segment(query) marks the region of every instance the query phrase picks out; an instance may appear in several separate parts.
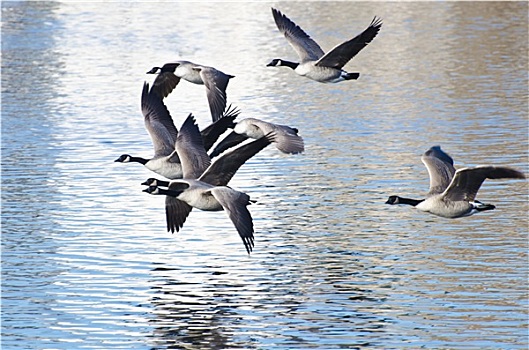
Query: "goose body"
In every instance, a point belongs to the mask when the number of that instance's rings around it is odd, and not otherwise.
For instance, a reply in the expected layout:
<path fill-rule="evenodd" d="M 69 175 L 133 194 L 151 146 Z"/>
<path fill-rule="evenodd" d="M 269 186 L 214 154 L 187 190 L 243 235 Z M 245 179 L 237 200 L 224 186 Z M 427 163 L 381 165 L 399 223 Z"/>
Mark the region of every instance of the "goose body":
<path fill-rule="evenodd" d="M 183 172 L 181 162 L 175 149 L 175 143 L 178 136 L 178 131 L 175 126 L 172 118 L 164 103 L 156 91 L 149 89 L 149 83 L 144 83 L 141 99 L 141 107 L 144 118 L 145 126 L 151 138 L 154 149 L 154 154 L 152 158 L 145 158 L 132 156 L 128 154 L 124 154 L 115 160 L 115 162 L 127 163 L 132 162 L 140 163 L 150 170 L 169 179 L 178 179 L 183 177 Z M 228 128 L 234 127 L 234 120 L 239 114 L 239 109 L 228 107 L 221 118 L 204 129 L 201 133 L 205 147 L 209 149 Z"/>
<path fill-rule="evenodd" d="M 181 78 L 194 84 L 205 85 L 206 89 L 206 93 L 213 121 L 220 119 L 226 107 L 227 101 L 226 89 L 229 81 L 233 76 L 222 72 L 212 67 L 197 64 L 187 61 L 174 61 L 176 62 L 167 63 L 160 67 L 154 67 L 146 73 L 149 74 L 158 74 L 153 83 L 153 89 L 157 94 L 163 98 L 167 97 L 179 83 Z"/>
<path fill-rule="evenodd" d="M 457 218 L 472 215 L 481 211 L 496 209 L 495 206 L 490 204 L 485 204 L 478 201 L 454 201 L 442 195 L 436 195 L 438 196 L 433 196 L 426 199 L 415 206 L 419 210 L 443 217 L 448 218 Z"/>
<path fill-rule="evenodd" d="M 242 239 L 248 254 L 254 246 L 253 223 L 251 215 L 246 207 L 251 203 L 248 194 L 227 187 L 228 183 L 238 169 L 251 157 L 267 146 L 273 141 L 274 135 L 270 134 L 242 146 L 225 154 L 212 163 L 204 148 L 198 127 L 190 115 L 183 124 L 176 142 L 175 149 L 181 160 L 184 178 L 180 180 L 166 181 L 151 178 L 141 184 L 149 186 L 145 191 L 151 194 L 166 195 L 165 203 L 167 227 L 168 231 L 175 232 L 182 228 L 192 208 L 208 211 L 226 211 Z"/>
<path fill-rule="evenodd" d="M 354 80 L 359 78 L 360 73 L 350 73 L 343 70 L 343 66 L 348 62 L 375 38 L 379 31 L 382 25 L 381 20 L 375 17 L 367 29 L 355 37 L 338 45 L 326 53 L 321 48 L 308 34 L 285 15 L 278 10 L 272 8 L 272 13 L 276 24 L 279 30 L 285 37 L 289 43 L 297 53 L 299 57 L 299 62 L 294 62 L 282 59 L 274 59 L 266 66 L 285 66 L 291 68 L 299 75 L 323 83 L 337 83 L 346 80 Z"/>
<path fill-rule="evenodd" d="M 525 179 L 525 175 L 517 170 L 508 167 L 494 166 L 484 166 L 468 167 L 455 170 L 452 158 L 437 146 L 433 146 L 420 158 L 426 166 L 430 177 L 430 190 L 425 199 L 412 199 L 393 195 L 388 198 L 385 204 L 404 204 L 411 205 L 420 210 L 439 216 L 447 218 L 456 218 L 473 215 L 478 212 L 495 209 L 494 205 L 481 203 L 475 199 L 478 191 L 485 179 L 504 179 L 508 178 L 519 179 Z"/>
<path fill-rule="evenodd" d="M 225 211 L 237 230 L 249 255 L 254 246 L 254 232 L 252 216 L 246 207 L 251 204 L 249 196 L 243 192 L 237 191 L 226 186 L 215 186 L 196 180 L 185 179 L 187 180 L 178 180 L 171 182 L 168 189 L 151 186 L 143 191 L 153 194 L 165 195 L 180 201 L 191 207 L 206 211 Z M 173 206 L 169 215 L 178 216 L 182 214 L 187 216 L 188 212 L 181 213 Z"/>
<path fill-rule="evenodd" d="M 169 179 L 175 179 L 182 178 L 183 176 L 182 168 L 176 153 L 172 153 L 171 156 L 148 159 L 144 166 L 148 169 L 152 171 Z"/>
<path fill-rule="evenodd" d="M 245 118 L 236 123 L 232 132 L 221 141 L 215 148 L 210 155 L 212 158 L 222 153 L 227 149 L 236 145 L 248 138 L 258 139 L 270 133 L 274 133 L 274 139 L 273 143 L 281 152 L 289 154 L 296 154 L 304 151 L 304 143 L 303 138 L 298 135 L 298 130 L 289 126 L 271 123 L 255 118 Z"/>

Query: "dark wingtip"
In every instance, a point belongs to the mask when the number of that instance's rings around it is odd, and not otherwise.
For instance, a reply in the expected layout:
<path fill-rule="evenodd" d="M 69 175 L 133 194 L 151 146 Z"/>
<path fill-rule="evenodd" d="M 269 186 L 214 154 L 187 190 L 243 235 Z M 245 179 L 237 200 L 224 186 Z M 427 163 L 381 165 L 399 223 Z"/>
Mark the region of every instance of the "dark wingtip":
<path fill-rule="evenodd" d="M 270 144 L 271 143 L 275 142 L 277 137 L 277 133 L 273 131 L 268 132 L 263 138 L 267 140 Z"/>
<path fill-rule="evenodd" d="M 230 103 L 226 108 L 223 114 L 222 118 L 232 118 L 234 119 L 239 116 L 241 112 L 239 108 Z"/>
<path fill-rule="evenodd" d="M 382 20 L 382 18 L 375 16 L 374 17 L 370 25 L 372 27 L 382 28 L 381 27 L 383 23 Z"/>

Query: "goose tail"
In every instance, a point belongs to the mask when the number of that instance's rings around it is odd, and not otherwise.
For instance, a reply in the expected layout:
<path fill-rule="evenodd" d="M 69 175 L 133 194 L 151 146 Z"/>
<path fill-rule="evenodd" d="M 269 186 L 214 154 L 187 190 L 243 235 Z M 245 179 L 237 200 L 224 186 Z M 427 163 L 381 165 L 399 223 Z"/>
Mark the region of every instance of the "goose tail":
<path fill-rule="evenodd" d="M 342 76 L 344 80 L 357 80 L 359 78 L 360 74 L 361 73 L 347 73 L 343 75 Z"/>
<path fill-rule="evenodd" d="M 495 209 L 495 206 L 491 204 L 487 204 L 480 202 L 476 200 L 476 201 L 471 202 L 471 206 L 472 205 L 474 210 L 481 212 L 482 211 L 492 210 Z"/>

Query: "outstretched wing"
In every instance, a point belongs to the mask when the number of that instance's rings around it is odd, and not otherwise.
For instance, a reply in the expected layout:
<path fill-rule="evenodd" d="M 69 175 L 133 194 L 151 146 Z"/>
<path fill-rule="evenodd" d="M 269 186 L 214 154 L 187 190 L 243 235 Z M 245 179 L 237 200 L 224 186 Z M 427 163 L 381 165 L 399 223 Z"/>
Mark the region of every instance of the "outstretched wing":
<path fill-rule="evenodd" d="M 441 193 L 448 187 L 456 171 L 453 165 L 453 159 L 447 154 L 441 150 L 440 146 L 434 146 L 425 152 L 421 158 L 422 161 L 425 165 L 428 171 L 430 179 L 430 187 L 427 196 L 429 196 Z"/>
<path fill-rule="evenodd" d="M 225 110 L 227 102 L 227 98 L 226 89 L 229 81 L 233 76 L 226 74 L 211 67 L 198 67 L 201 78 L 206 88 L 206 93 L 212 117 L 213 122 L 219 120 L 222 116 Z"/>
<path fill-rule="evenodd" d="M 213 158 L 219 155 L 228 149 L 238 145 L 247 139 L 248 139 L 248 137 L 244 135 L 236 133 L 237 132 L 233 131 L 231 133 L 227 135 L 224 139 L 222 139 L 211 153 L 209 158 Z"/>
<path fill-rule="evenodd" d="M 464 168 L 457 170 L 453 179 L 448 188 L 443 193 L 445 198 L 455 201 L 473 201 L 480 187 L 485 179 L 496 179 L 511 178 L 524 179 L 525 175 L 517 170 L 506 167 L 488 166 L 477 166 L 479 167 Z"/>
<path fill-rule="evenodd" d="M 272 13 L 276 24 L 279 30 L 285 37 L 289 43 L 297 53 L 301 62 L 317 60 L 324 55 L 324 52 L 316 42 L 296 24 L 278 10 L 272 8 Z"/>
<path fill-rule="evenodd" d="M 382 25 L 382 20 L 376 17 L 375 16 L 368 28 L 354 38 L 336 46 L 316 62 L 315 65 L 318 66 L 330 67 L 340 69 L 355 56 L 375 38 L 379 31 Z"/>
<path fill-rule="evenodd" d="M 274 134 L 274 140 L 273 142 L 277 149 L 284 153 L 293 154 L 302 153 L 305 149 L 305 145 L 302 137 L 298 135 L 298 130 L 289 126 L 270 123 L 266 122 L 262 120 L 253 118 L 252 121 L 253 125 L 254 125 L 266 133 L 273 132 Z"/>
<path fill-rule="evenodd" d="M 177 63 L 166 63 L 162 68 L 155 67 L 146 74 L 156 74 L 158 68 L 160 71 L 154 81 L 151 90 L 160 96 L 162 99 L 168 96 L 178 84 L 181 79 L 174 74 L 176 69 L 180 63 L 176 62 Z"/>
<path fill-rule="evenodd" d="M 176 231 L 177 232 L 182 228 L 188 216 L 192 209 L 192 207 L 186 203 L 173 196 L 167 195 L 165 201 L 166 220 L 167 224 L 167 230 L 173 233 Z M 169 183 L 168 190 L 179 191 L 186 190 L 189 186 L 189 184 L 184 182 L 173 181 Z"/>
<path fill-rule="evenodd" d="M 182 164 L 183 178 L 192 179 L 197 179 L 210 165 L 211 161 L 204 147 L 202 138 L 198 126 L 195 121 L 194 117 L 190 114 L 186 119 L 183 124 L 178 135 L 175 145 L 175 148 L 181 163 Z"/>
<path fill-rule="evenodd" d="M 222 134 L 229 128 L 234 128 L 235 126 L 234 119 L 240 114 L 240 110 L 235 107 L 229 105 L 224 112 L 221 118 L 211 124 L 200 132 L 202 136 L 203 141 L 205 150 L 208 151 L 215 143 Z"/>
<path fill-rule="evenodd" d="M 188 216 L 192 209 L 192 207 L 186 203 L 174 197 L 166 196 L 165 202 L 165 206 L 167 227 L 167 231 L 174 233 L 175 231 L 178 232 L 185 222 Z"/>
<path fill-rule="evenodd" d="M 243 145 L 222 155 L 222 156 L 216 159 L 200 177 L 199 180 L 215 186 L 226 186 L 239 168 L 249 159 L 270 144 L 274 139 L 274 134 L 270 134 L 261 138 Z"/>
<path fill-rule="evenodd" d="M 250 203 L 250 198 L 247 194 L 225 187 L 218 187 L 211 189 L 211 193 L 220 204 L 221 204 L 236 228 L 249 255 L 254 246 L 254 234 L 253 221 L 250 213 L 247 208 Z"/>
<path fill-rule="evenodd" d="M 149 84 L 145 82 L 143 88 L 141 100 L 141 107 L 144 118 L 145 127 L 150 135 L 153 144 L 155 156 L 166 156 L 171 154 L 174 150 L 175 141 L 178 133 L 172 118 L 162 100 L 161 97 L 151 90 L 149 92 Z"/>

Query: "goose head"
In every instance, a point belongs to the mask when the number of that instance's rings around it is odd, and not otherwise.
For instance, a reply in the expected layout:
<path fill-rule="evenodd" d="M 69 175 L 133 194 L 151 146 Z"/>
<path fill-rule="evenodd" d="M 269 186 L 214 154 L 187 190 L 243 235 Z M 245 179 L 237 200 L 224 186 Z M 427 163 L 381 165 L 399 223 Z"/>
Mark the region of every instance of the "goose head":
<path fill-rule="evenodd" d="M 154 178 L 150 178 L 145 181 L 146 182 L 141 183 L 141 185 L 152 186 L 158 186 L 158 180 Z"/>
<path fill-rule="evenodd" d="M 161 70 L 161 68 L 159 67 L 154 67 L 145 74 L 157 74 L 159 70 L 160 72 Z"/>
<path fill-rule="evenodd" d="M 170 72 L 174 73 L 176 69 L 180 64 L 179 62 L 175 63 L 168 63 L 164 65 L 162 66 L 164 67 L 154 67 L 145 74 L 158 74 L 166 72 Z"/>
<path fill-rule="evenodd" d="M 169 181 L 161 180 L 154 178 L 149 178 L 144 182 L 140 185 L 151 186 L 156 186 L 167 187 L 171 184 L 170 183 Z"/>
<path fill-rule="evenodd" d="M 127 154 L 124 154 L 122 155 L 113 162 L 120 162 L 125 163 L 130 162 L 132 157 L 131 156 Z"/>
<path fill-rule="evenodd" d="M 400 197 L 395 195 L 391 195 L 393 196 L 389 196 L 388 200 L 384 203 L 387 204 L 393 205 L 400 204 L 399 199 L 400 201 Z"/>
<path fill-rule="evenodd" d="M 155 195 L 160 194 L 160 189 L 156 186 L 149 186 L 149 187 L 141 191 L 144 192 Z"/>
<path fill-rule="evenodd" d="M 266 65 L 269 67 L 277 66 L 281 66 L 283 65 L 283 61 L 280 59 L 274 59 Z"/>

